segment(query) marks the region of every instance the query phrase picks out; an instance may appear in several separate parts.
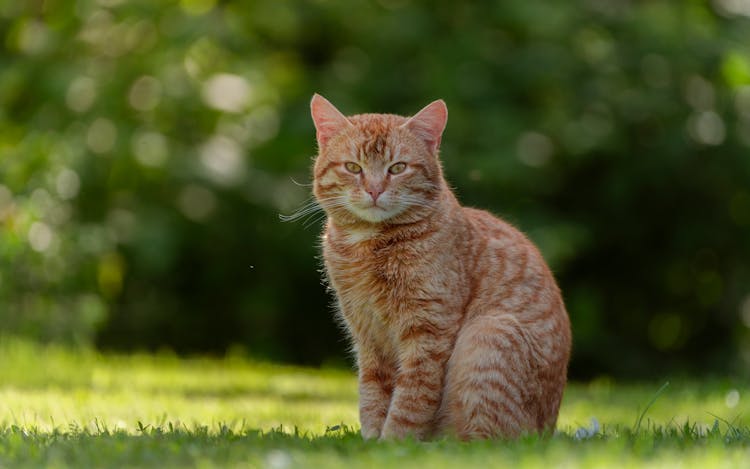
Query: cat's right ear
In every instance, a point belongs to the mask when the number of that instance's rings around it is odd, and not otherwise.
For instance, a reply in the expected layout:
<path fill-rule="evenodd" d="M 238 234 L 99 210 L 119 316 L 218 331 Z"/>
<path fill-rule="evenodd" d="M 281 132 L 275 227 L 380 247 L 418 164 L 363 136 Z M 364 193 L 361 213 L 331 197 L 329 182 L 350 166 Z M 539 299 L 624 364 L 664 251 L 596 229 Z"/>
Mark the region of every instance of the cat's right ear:
<path fill-rule="evenodd" d="M 322 148 L 332 137 L 338 134 L 346 128 L 352 126 L 351 122 L 332 104 L 328 100 L 316 93 L 311 100 L 311 114 L 316 128 L 318 145 Z"/>
<path fill-rule="evenodd" d="M 441 99 L 433 102 L 426 106 L 402 125 L 413 132 L 425 142 L 431 153 L 435 154 L 440 145 L 442 134 L 445 128 L 447 121 L 447 107 L 444 101 Z"/>

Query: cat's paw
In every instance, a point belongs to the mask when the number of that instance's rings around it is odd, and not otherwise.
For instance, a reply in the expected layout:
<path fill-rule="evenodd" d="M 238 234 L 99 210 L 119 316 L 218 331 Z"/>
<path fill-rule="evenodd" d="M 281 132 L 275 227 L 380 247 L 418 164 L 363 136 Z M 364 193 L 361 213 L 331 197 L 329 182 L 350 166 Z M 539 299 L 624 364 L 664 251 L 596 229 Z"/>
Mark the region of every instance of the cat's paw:
<path fill-rule="evenodd" d="M 386 424 L 382 432 L 381 432 L 379 440 L 381 441 L 388 440 L 402 440 L 410 436 L 420 440 L 418 433 L 414 431 L 409 431 L 405 428 L 401 426 L 391 425 Z"/>
<path fill-rule="evenodd" d="M 361 434 L 364 440 L 370 440 L 377 439 L 381 437 L 381 433 L 379 429 L 375 428 L 364 428 L 364 426 L 361 430 Z"/>

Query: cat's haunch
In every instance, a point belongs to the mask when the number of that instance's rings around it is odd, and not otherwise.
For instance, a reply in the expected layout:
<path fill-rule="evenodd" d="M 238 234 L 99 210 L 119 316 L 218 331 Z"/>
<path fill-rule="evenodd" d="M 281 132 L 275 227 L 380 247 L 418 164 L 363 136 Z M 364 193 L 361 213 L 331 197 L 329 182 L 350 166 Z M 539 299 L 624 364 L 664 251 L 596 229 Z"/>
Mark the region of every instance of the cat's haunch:
<path fill-rule="evenodd" d="M 565 384 L 571 345 L 569 320 L 557 284 L 538 250 L 520 231 L 487 212 L 461 206 L 444 179 L 438 153 L 441 137 L 447 121 L 447 107 L 441 99 L 432 103 L 410 118 L 387 114 L 363 114 L 346 117 L 317 93 L 310 104 L 320 150 L 314 165 L 314 195 L 328 217 L 321 243 L 327 277 L 336 294 L 340 319 L 349 331 L 358 366 L 361 432 L 365 438 L 401 438 L 409 435 L 422 439 L 449 433 L 463 439 L 515 436 L 554 429 Z"/>

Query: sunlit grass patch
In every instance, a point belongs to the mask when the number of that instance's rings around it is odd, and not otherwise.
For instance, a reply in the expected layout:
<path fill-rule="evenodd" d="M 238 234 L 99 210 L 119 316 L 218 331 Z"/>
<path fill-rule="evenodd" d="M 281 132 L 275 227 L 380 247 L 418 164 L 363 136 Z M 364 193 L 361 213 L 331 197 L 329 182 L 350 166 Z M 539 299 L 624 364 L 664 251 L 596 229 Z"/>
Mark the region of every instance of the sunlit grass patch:
<path fill-rule="evenodd" d="M 155 355 L 103 356 L 90 351 L 74 352 L 56 347 L 36 347 L 24 342 L 6 341 L 0 357 L 0 424 L 30 425 L 50 431 L 58 426 L 74 421 L 81 425 L 91 427 L 94 423 L 131 432 L 135 431 L 136 422 L 158 426 L 167 421 L 205 425 L 221 422 L 250 428 L 267 429 L 281 426 L 301 428 L 305 431 L 320 433 L 328 426 L 346 421 L 356 423 L 356 386 L 351 372 L 344 370 L 316 370 L 254 362 L 235 357 L 222 360 L 200 358 L 192 359 L 179 359 L 169 354 Z"/>
<path fill-rule="evenodd" d="M 553 461 L 556 467 L 599 467 L 680 464 L 685 467 L 741 467 L 750 457 L 750 398 L 746 381 L 725 379 L 685 380 L 675 379 L 658 395 L 662 382 L 627 384 L 604 379 L 568 385 L 555 435 L 531 436 L 515 441 L 486 441 L 463 443 L 448 439 L 422 443 L 412 441 L 384 443 L 362 441 L 358 434 L 356 381 L 352 370 L 312 369 L 255 362 L 242 357 L 181 359 L 169 354 L 102 355 L 93 351 L 78 351 L 5 339 L 0 344 L 0 467 L 107 467 L 128 466 L 151 467 L 390 467 L 546 467 Z"/>

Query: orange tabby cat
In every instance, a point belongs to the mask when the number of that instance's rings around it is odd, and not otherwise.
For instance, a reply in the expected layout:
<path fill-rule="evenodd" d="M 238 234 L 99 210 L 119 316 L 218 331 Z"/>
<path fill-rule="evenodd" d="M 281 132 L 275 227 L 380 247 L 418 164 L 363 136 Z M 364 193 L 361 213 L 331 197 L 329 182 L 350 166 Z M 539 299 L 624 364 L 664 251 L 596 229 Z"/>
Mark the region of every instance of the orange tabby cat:
<path fill-rule="evenodd" d="M 314 165 L 314 195 L 328 217 L 322 241 L 325 265 L 330 283 L 336 292 L 341 316 L 352 337 L 359 373 L 361 434 L 366 438 L 426 438 L 447 433 L 463 438 L 516 437 L 524 433 L 554 429 L 563 392 L 571 344 L 569 320 L 556 282 L 535 246 L 515 228 L 484 211 L 460 206 L 444 179 L 437 153 L 447 118 L 447 107 L 442 100 L 433 102 L 411 118 L 385 114 L 364 114 L 345 117 L 326 99 L 316 94 L 310 104 L 320 150 Z"/>

